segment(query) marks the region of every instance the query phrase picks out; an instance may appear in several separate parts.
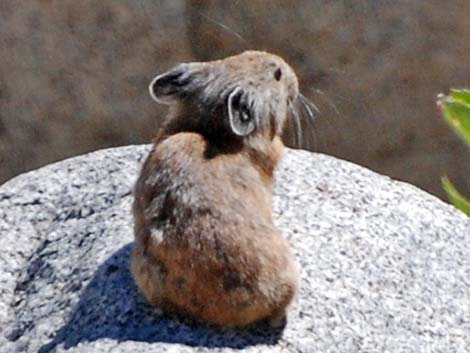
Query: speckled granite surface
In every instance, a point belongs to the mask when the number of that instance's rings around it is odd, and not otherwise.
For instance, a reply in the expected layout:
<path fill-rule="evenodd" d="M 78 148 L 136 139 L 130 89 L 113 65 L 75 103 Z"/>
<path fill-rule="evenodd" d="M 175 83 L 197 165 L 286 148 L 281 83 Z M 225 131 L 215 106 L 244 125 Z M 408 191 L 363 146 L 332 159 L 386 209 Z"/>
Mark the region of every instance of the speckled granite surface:
<path fill-rule="evenodd" d="M 132 247 L 131 188 L 148 146 L 131 146 L 100 151 L 60 162 L 15 178 L 0 187 L 0 352 L 226 352 L 243 350 L 251 352 L 470 352 L 470 220 L 454 208 L 408 184 L 396 182 L 360 167 L 328 156 L 289 150 L 278 174 L 274 201 L 276 223 L 292 244 L 302 268 L 301 291 L 285 328 L 276 331 L 262 323 L 247 330 L 225 331 L 157 313 L 138 294 L 128 271 L 129 254 Z"/>

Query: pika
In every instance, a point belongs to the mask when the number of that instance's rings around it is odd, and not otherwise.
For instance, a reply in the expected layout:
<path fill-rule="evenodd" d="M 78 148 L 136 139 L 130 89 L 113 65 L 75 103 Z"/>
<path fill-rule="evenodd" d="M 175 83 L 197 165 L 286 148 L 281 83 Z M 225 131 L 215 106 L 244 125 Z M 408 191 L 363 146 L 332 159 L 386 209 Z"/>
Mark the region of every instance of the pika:
<path fill-rule="evenodd" d="M 285 321 L 287 308 L 297 293 L 299 286 L 298 266 L 289 244 L 272 223 L 273 172 L 282 158 L 283 146 L 280 137 L 286 120 L 289 107 L 298 97 L 298 80 L 293 70 L 282 58 L 265 52 L 248 51 L 222 60 L 206 62 L 183 63 L 156 77 L 149 86 L 150 94 L 156 101 L 170 105 L 170 112 L 155 140 L 151 151 L 144 163 L 135 186 L 133 210 L 135 225 L 135 244 L 131 258 L 131 271 L 140 290 L 151 304 L 165 311 L 175 312 L 223 327 L 241 327 L 264 319 L 277 326 Z"/>

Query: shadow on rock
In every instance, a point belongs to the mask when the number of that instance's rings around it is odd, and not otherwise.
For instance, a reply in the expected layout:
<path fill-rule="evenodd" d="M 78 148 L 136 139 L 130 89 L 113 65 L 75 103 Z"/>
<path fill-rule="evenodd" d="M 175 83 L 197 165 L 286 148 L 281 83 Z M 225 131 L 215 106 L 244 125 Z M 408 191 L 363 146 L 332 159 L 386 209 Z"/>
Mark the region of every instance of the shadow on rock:
<path fill-rule="evenodd" d="M 40 353 L 52 352 L 56 346 L 62 346 L 67 349 L 75 346 L 82 342 L 90 342 L 103 338 L 113 339 L 117 341 L 137 341 L 153 343 L 179 343 L 191 346 L 243 348 L 247 346 L 261 344 L 276 344 L 283 332 L 283 328 L 274 329 L 264 322 L 243 330 L 222 330 L 211 326 L 200 324 L 179 317 L 166 315 L 157 315 L 153 308 L 148 305 L 143 297 L 138 291 L 129 271 L 129 259 L 133 244 L 128 244 L 112 255 L 96 272 L 94 277 L 82 293 L 78 304 L 71 314 L 70 319 L 57 333 L 53 341 L 41 347 Z"/>

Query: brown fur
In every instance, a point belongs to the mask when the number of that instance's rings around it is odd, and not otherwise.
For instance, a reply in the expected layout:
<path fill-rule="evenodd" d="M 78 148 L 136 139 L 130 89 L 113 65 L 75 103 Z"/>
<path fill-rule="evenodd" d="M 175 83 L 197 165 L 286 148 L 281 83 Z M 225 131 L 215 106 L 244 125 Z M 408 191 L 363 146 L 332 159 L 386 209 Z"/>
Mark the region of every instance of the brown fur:
<path fill-rule="evenodd" d="M 220 94 L 220 99 L 206 100 L 194 90 L 176 98 L 174 111 L 160 133 L 151 152 L 144 164 L 135 188 L 134 216 L 135 222 L 135 247 L 133 252 L 131 269 L 137 284 L 150 303 L 165 310 L 178 312 L 225 327 L 244 326 L 262 319 L 271 319 L 275 322 L 284 317 L 286 308 L 298 290 L 298 274 L 297 265 L 288 243 L 273 225 L 271 213 L 273 173 L 282 156 L 283 145 L 279 138 L 287 111 L 276 104 L 260 110 L 267 112 L 260 119 L 276 120 L 263 125 L 258 123 L 254 132 L 247 136 L 234 136 L 226 124 L 227 114 L 225 110 L 226 99 L 216 89 L 212 94 Z M 198 63 L 206 72 L 223 67 L 221 79 L 233 79 L 237 74 L 250 76 L 253 82 L 265 81 L 276 88 L 276 99 L 284 100 L 296 98 L 297 82 L 293 72 L 282 59 L 266 53 L 249 52 L 225 60 L 207 63 Z M 277 82 L 272 76 L 273 68 L 282 67 L 286 82 Z M 248 94 L 254 94 L 263 99 L 263 92 L 258 92 L 256 88 Z M 245 81 L 239 83 L 245 95 Z M 202 125 L 201 121 L 209 119 L 210 125 Z M 252 72 L 253 62 L 257 71 Z M 196 104 L 201 101 L 202 108 Z"/>

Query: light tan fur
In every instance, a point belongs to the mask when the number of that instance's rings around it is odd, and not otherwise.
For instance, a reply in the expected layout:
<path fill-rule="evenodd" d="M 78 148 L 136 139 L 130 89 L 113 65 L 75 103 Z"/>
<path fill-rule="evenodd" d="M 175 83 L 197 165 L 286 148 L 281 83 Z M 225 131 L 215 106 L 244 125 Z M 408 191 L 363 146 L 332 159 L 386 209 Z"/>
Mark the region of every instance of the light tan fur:
<path fill-rule="evenodd" d="M 295 99 L 297 94 L 297 80 L 291 68 L 280 57 L 260 52 L 247 52 L 236 56 L 213 62 L 188 64 L 191 75 L 189 81 L 178 71 L 155 81 L 155 96 L 169 98 L 174 106 L 173 112 L 159 134 L 154 146 L 143 166 L 135 188 L 134 214 L 135 224 L 135 245 L 132 256 L 131 269 L 137 285 L 150 303 L 165 310 L 186 314 L 201 320 L 225 327 L 244 326 L 263 319 L 270 319 L 276 325 L 284 318 L 286 309 L 298 290 L 298 267 L 289 245 L 272 223 L 271 207 L 274 170 L 282 157 L 283 145 L 279 137 L 286 118 L 288 100 Z M 250 118 L 257 117 L 256 128 L 246 136 L 236 136 L 227 123 L 227 95 L 237 87 L 248 97 L 242 96 L 239 101 L 251 99 Z M 210 87 L 203 85 L 205 79 L 211 82 L 212 73 L 217 81 Z M 224 94 L 221 90 L 234 82 L 233 89 Z M 277 69 L 282 70 L 281 79 L 275 73 Z M 173 86 L 165 86 L 169 81 Z M 234 105 L 233 109 L 243 109 Z"/>

